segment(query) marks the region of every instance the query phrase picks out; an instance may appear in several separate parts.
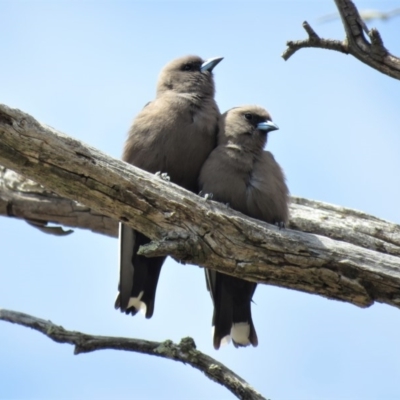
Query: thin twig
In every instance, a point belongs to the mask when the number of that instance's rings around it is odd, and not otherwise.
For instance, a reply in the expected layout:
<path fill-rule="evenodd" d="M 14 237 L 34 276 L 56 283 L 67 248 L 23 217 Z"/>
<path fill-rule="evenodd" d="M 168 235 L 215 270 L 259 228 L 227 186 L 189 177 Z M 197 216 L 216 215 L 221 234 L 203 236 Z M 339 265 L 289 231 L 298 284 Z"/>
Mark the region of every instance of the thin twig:
<path fill-rule="evenodd" d="M 346 38 L 343 41 L 320 38 L 306 21 L 302 25 L 308 35 L 308 39 L 296 41 L 287 41 L 287 48 L 282 55 L 285 61 L 289 59 L 295 52 L 302 48 L 320 48 L 334 50 L 346 54 L 351 54 L 362 62 L 383 73 L 396 79 L 400 79 L 400 58 L 394 56 L 388 52 L 379 33 L 376 29 L 368 29 L 365 23 L 353 2 L 350 0 L 335 0 L 346 34 Z"/>
<path fill-rule="evenodd" d="M 180 343 L 176 344 L 169 340 L 162 342 L 156 342 L 144 340 L 118 337 L 109 337 L 85 334 L 80 332 L 66 330 L 62 326 L 56 325 L 52 322 L 23 313 L 4 309 L 0 309 L 0 320 L 1 320 L 31 328 L 43 334 L 58 343 L 67 343 L 75 346 L 74 354 L 88 353 L 93 351 L 109 349 L 129 351 L 156 356 L 188 364 L 202 372 L 210 379 L 222 385 L 240 399 L 253 400 L 261 400 L 265 398 L 248 384 L 247 382 L 224 365 L 211 357 L 197 350 L 195 343 L 192 338 L 188 337 L 182 339 Z"/>
<path fill-rule="evenodd" d="M 286 62 L 297 50 L 303 48 L 321 48 L 338 51 L 348 55 L 348 51 L 346 43 L 337 40 L 325 39 L 321 39 L 315 32 L 308 22 L 304 21 L 302 25 L 306 31 L 309 37 L 308 39 L 296 41 L 287 41 L 287 48 L 282 55 L 282 56 Z"/>

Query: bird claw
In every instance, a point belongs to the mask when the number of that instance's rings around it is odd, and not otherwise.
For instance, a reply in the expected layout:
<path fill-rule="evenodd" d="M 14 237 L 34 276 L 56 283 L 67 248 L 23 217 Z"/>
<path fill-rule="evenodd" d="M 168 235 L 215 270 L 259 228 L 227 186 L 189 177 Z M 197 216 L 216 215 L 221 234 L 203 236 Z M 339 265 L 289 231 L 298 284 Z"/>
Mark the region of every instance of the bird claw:
<path fill-rule="evenodd" d="M 280 229 L 285 229 L 285 227 L 286 227 L 284 222 L 282 221 L 277 221 L 279 222 L 275 222 L 275 226 L 276 226 Z"/>
<path fill-rule="evenodd" d="M 199 194 L 199 196 L 203 197 L 206 200 L 212 200 L 213 196 L 213 193 L 203 193 L 203 191 L 200 191 Z"/>
<path fill-rule="evenodd" d="M 156 176 L 161 179 L 165 181 L 170 181 L 170 177 L 167 173 L 163 173 L 160 171 L 159 171 L 155 173 L 155 177 Z"/>

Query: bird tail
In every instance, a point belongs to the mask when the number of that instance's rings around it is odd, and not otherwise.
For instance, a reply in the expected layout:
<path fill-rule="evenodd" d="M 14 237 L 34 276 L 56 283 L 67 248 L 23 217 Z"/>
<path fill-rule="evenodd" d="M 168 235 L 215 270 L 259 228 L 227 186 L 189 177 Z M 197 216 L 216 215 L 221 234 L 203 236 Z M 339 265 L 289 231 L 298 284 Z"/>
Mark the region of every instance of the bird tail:
<path fill-rule="evenodd" d="M 256 347 L 258 344 L 258 340 L 254 325 L 252 320 L 251 309 L 251 298 L 238 304 L 237 302 L 234 304 L 232 321 L 231 334 L 232 341 L 235 347 L 247 346 L 250 344 Z M 250 282 L 244 281 L 248 287 L 248 291 L 254 291 L 257 285 Z"/>
<path fill-rule="evenodd" d="M 251 300 L 257 284 L 211 270 L 206 270 L 207 285 L 214 303 L 213 326 L 214 327 L 213 340 L 214 348 L 218 350 L 221 344 L 228 343 L 231 338 L 235 347 L 239 347 L 251 345 L 258 346 L 258 340 L 251 314 Z"/>
<path fill-rule="evenodd" d="M 135 315 L 140 310 L 144 312 L 146 318 L 151 318 L 154 311 L 155 297 L 157 285 L 160 273 L 165 257 L 146 258 L 137 254 L 139 247 L 150 242 L 150 239 L 126 225 L 120 222 L 119 229 L 120 261 L 120 274 L 119 291 L 115 303 L 115 308 L 119 309 L 127 314 Z"/>

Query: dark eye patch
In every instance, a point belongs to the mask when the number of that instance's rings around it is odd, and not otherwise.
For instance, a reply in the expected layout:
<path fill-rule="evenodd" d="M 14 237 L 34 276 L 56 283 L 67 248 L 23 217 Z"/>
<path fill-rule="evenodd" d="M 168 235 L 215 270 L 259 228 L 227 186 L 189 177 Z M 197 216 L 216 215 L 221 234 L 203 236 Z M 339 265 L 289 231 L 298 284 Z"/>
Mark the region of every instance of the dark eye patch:
<path fill-rule="evenodd" d="M 184 64 L 182 67 L 182 71 L 189 71 L 193 70 L 193 64 L 191 63 L 186 63 L 188 64 Z"/>
<path fill-rule="evenodd" d="M 189 62 L 182 65 L 181 70 L 184 71 L 200 71 L 201 65 L 201 63 L 199 62 L 191 61 L 193 62 Z"/>

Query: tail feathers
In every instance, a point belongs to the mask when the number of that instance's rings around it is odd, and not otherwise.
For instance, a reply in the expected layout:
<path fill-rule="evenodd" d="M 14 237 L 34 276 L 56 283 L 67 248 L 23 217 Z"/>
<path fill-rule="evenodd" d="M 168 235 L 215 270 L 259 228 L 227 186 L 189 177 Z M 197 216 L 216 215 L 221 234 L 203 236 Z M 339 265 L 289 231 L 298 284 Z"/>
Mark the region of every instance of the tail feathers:
<path fill-rule="evenodd" d="M 144 315 L 146 315 L 147 311 L 147 304 L 142 301 L 141 300 L 143 295 L 143 291 L 141 291 L 138 297 L 130 297 L 128 301 L 128 303 L 125 309 L 122 309 L 121 304 L 121 297 L 119 292 L 117 295 L 117 297 L 115 301 L 115 309 L 121 309 L 121 312 L 125 312 L 126 315 L 131 314 L 133 317 L 139 310 Z"/>
<path fill-rule="evenodd" d="M 138 297 L 132 297 L 130 298 L 128 303 L 127 310 L 133 308 L 140 311 L 145 315 L 146 315 L 147 308 L 146 303 L 144 303 L 141 299 L 143 295 L 143 291 L 141 291 Z"/>
<path fill-rule="evenodd" d="M 236 348 L 241 347 L 246 347 L 250 345 L 257 347 L 258 345 L 258 338 L 252 320 L 246 322 L 232 323 L 231 328 L 229 334 L 225 335 L 214 326 L 213 329 L 213 333 L 214 347 L 217 351 L 221 345 L 223 346 L 230 343 L 231 341 Z"/>
<path fill-rule="evenodd" d="M 231 335 L 229 334 L 225 336 L 221 337 L 221 334 L 216 334 L 216 330 L 214 325 L 212 326 L 212 330 L 213 344 L 215 349 L 217 350 L 222 346 L 228 345 L 231 341 Z"/>
<path fill-rule="evenodd" d="M 256 287 L 255 283 L 250 282 L 224 274 L 216 273 L 210 287 L 212 290 L 212 297 L 214 301 L 214 308 L 213 323 L 214 329 L 213 340 L 214 348 L 217 349 L 225 343 L 229 343 L 231 339 L 235 347 L 244 347 L 249 345 L 258 346 L 258 340 L 252 319 L 251 312 L 251 301 Z"/>
<path fill-rule="evenodd" d="M 234 306 L 231 331 L 232 341 L 235 347 L 249 346 L 251 343 L 255 348 L 258 344 L 258 340 L 252 319 L 251 310 L 251 301 L 256 288 L 256 284 L 248 281 L 243 281 L 242 286 L 237 291 L 242 293 L 234 296 Z"/>
<path fill-rule="evenodd" d="M 231 340 L 231 331 L 232 321 L 228 313 L 224 314 L 219 313 L 214 311 L 213 326 L 213 344 L 215 349 L 218 350 L 221 345 L 229 344 Z"/>
<path fill-rule="evenodd" d="M 120 268 L 119 291 L 115 304 L 115 308 L 121 308 L 121 311 L 125 312 L 130 298 L 133 284 L 133 279 L 134 269 L 132 263 L 135 248 L 136 236 L 136 232 L 130 227 L 125 225 L 120 222 L 119 225 L 119 260 Z"/>
<path fill-rule="evenodd" d="M 232 341 L 235 347 L 245 347 L 251 344 L 252 346 L 257 347 L 258 341 L 257 335 L 252 321 L 250 316 L 250 321 L 246 322 L 234 323 L 232 324 L 231 333 Z"/>
<path fill-rule="evenodd" d="M 160 273 L 165 257 L 160 257 L 148 258 L 137 255 L 139 247 L 150 242 L 149 238 L 125 225 L 120 222 L 120 276 L 119 291 L 115 303 L 115 308 L 127 314 L 136 315 L 138 311 L 144 312 L 146 318 L 151 318 L 154 311 L 155 298 L 157 285 Z"/>

